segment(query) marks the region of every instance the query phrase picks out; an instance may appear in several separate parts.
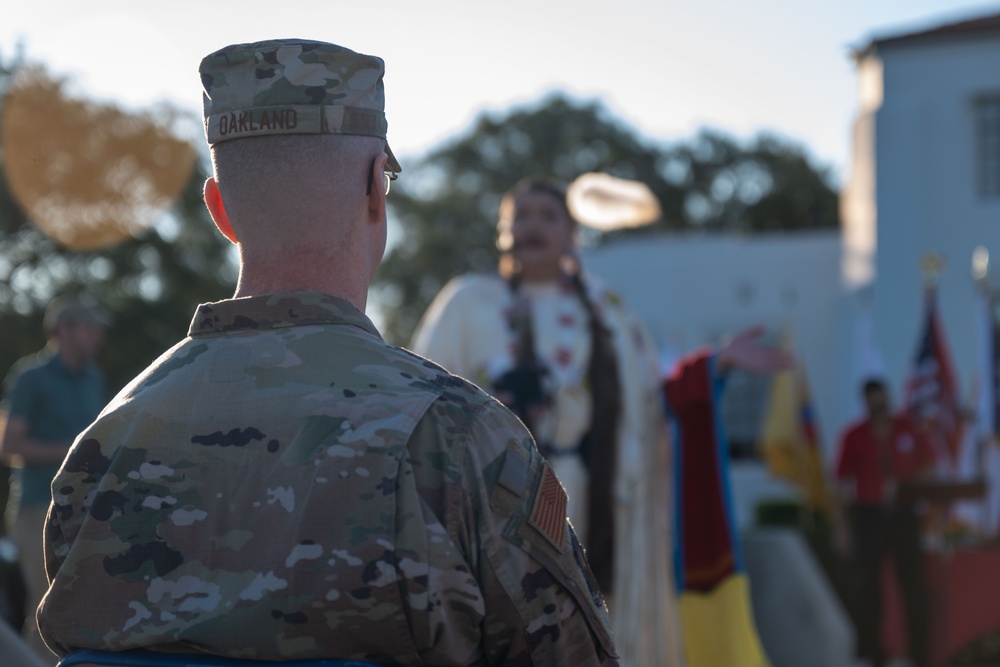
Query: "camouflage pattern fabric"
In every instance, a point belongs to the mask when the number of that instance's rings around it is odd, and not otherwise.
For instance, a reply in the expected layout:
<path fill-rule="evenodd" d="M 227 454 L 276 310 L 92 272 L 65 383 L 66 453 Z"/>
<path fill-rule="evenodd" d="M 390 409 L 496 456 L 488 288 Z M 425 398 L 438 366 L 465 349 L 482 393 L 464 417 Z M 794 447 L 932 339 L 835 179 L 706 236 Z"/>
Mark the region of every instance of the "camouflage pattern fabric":
<path fill-rule="evenodd" d="M 309 40 L 286 39 L 228 46 L 203 58 L 199 69 L 204 91 L 203 100 L 206 137 L 210 145 L 237 138 L 282 134 L 316 134 L 325 133 L 370 136 L 386 139 L 387 123 L 384 112 L 384 63 L 379 57 L 361 54 L 337 45 Z M 387 165 L 394 173 L 402 171 L 398 162 L 386 144 Z"/>
<path fill-rule="evenodd" d="M 142 647 L 266 660 L 331 658 L 364 659 L 387 665 L 617 665 L 606 611 L 565 515 L 565 495 L 525 430 L 512 414 L 477 388 L 425 359 L 385 344 L 369 320 L 346 301 L 312 292 L 222 301 L 200 306 L 186 337 L 125 388 L 78 439 L 55 480 L 46 529 L 46 564 L 52 585 L 37 614 L 42 636 L 58 654 L 80 647 L 116 650 Z"/>

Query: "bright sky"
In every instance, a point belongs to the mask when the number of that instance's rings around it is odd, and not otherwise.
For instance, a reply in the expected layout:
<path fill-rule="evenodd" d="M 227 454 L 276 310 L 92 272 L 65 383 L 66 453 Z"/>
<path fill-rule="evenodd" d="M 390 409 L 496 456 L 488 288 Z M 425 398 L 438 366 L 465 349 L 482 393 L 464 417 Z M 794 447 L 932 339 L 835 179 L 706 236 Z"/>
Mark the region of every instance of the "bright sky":
<path fill-rule="evenodd" d="M 197 67 L 202 56 L 226 44 L 280 37 L 320 39 L 383 57 L 387 64 L 386 85 L 390 144 L 403 161 L 468 126 L 480 112 L 536 100 L 548 90 L 561 89 L 586 99 L 598 98 L 651 139 L 681 140 L 707 124 L 746 138 L 761 129 L 774 130 L 803 142 L 818 159 L 844 177 L 850 156 L 850 126 L 856 106 L 855 77 L 848 51 L 872 38 L 1000 10 L 1000 4 L 963 0 L 754 0 L 509 0 L 489 4 L 475 0 L 388 0 L 348 4 L 342 1 L 173 0 L 169 2 L 94 0 L 21 0 L 7 4 L 0 15 L 0 56 L 8 62 L 20 40 L 29 58 L 49 64 L 56 72 L 77 74 L 88 93 L 140 106 L 165 97 L 196 110 L 201 108 Z"/>

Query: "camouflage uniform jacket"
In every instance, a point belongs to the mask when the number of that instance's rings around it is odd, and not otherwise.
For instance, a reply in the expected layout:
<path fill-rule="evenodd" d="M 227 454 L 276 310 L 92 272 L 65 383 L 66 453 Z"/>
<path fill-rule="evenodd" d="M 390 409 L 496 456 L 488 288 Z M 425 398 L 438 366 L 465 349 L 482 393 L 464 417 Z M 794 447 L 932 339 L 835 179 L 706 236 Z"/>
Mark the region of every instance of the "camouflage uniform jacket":
<path fill-rule="evenodd" d="M 200 306 L 185 338 L 127 386 L 77 440 L 53 483 L 53 498 L 46 529 L 46 561 L 51 587 L 37 614 L 43 638 L 59 654 L 78 647 L 117 650 L 142 647 L 279 661 L 325 657 L 367 659 L 387 665 L 616 665 L 605 609 L 565 515 L 565 495 L 517 418 L 477 388 L 424 359 L 386 344 L 368 319 L 346 301 L 312 292 L 227 300 Z"/>

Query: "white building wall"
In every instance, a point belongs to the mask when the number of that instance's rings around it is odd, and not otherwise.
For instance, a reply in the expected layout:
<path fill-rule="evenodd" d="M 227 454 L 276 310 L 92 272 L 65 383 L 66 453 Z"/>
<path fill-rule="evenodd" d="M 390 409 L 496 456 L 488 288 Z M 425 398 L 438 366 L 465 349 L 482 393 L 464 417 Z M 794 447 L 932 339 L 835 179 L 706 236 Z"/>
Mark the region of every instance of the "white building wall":
<path fill-rule="evenodd" d="M 845 328 L 839 317 L 844 307 L 840 277 L 841 243 L 838 231 L 743 236 L 729 235 L 666 235 L 619 240 L 584 252 L 584 266 L 622 294 L 626 303 L 641 317 L 661 349 L 676 356 L 719 341 L 720 337 L 760 323 L 767 327 L 775 341 L 786 327 L 790 327 L 809 376 L 824 443 L 830 450 L 845 418 L 838 382 L 841 378 Z"/>
<path fill-rule="evenodd" d="M 881 60 L 884 94 L 881 106 L 875 111 L 874 191 L 877 223 L 877 243 L 873 307 L 874 327 L 892 384 L 901 399 L 902 385 L 910 369 L 922 308 L 921 256 L 929 252 L 941 253 L 949 264 L 941 275 L 938 302 L 964 396 L 973 380 L 976 344 L 974 291 L 969 269 L 974 248 L 982 244 L 991 250 L 995 259 L 1000 259 L 1000 201 L 983 201 L 978 192 L 974 101 L 979 94 L 1000 92 L 1000 36 L 990 38 L 896 43 L 878 49 L 863 58 Z M 855 153 L 864 156 L 864 147 Z"/>
<path fill-rule="evenodd" d="M 873 47 L 859 59 L 859 113 L 853 129 L 854 158 L 842 201 L 843 231 L 754 236 L 686 235 L 624 239 L 584 252 L 584 265 L 619 291 L 650 329 L 659 346 L 677 355 L 717 341 L 722 334 L 764 323 L 774 335 L 790 325 L 811 383 L 824 446 L 831 459 L 840 431 L 860 414 L 858 382 L 870 368 L 873 345 L 898 400 L 902 400 L 903 384 L 909 374 L 922 322 L 923 283 L 920 260 L 930 251 L 942 255 L 948 264 L 940 277 L 938 302 L 963 397 L 976 377 L 976 295 L 969 269 L 974 248 L 986 246 L 993 256 L 993 283 L 1000 286 L 1000 199 L 986 200 L 979 194 L 975 100 L 985 94 L 1000 94 L 1000 34 L 891 42 Z M 874 334 L 865 340 L 865 326 Z"/>

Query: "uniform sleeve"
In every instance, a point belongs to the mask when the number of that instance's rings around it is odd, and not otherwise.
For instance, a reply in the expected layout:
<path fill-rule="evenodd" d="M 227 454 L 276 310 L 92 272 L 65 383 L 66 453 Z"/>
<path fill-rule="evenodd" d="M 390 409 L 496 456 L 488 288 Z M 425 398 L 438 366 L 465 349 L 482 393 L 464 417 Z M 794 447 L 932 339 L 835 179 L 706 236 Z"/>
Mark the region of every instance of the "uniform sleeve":
<path fill-rule="evenodd" d="M 476 524 L 461 527 L 462 532 L 476 536 L 471 548 L 485 604 L 484 649 L 489 665 L 618 665 L 606 609 L 581 547 L 566 518 L 566 496 L 547 463 L 541 457 L 523 426 L 509 411 L 492 402 L 483 408 L 472 426 L 470 440 L 462 470 L 470 511 L 464 518 Z"/>
<path fill-rule="evenodd" d="M 50 583 L 61 566 L 87 517 L 90 495 L 109 463 L 109 459 L 102 452 L 100 443 L 94 436 L 96 427 L 92 426 L 81 434 L 70 450 L 52 483 L 53 498 L 48 511 L 44 532 L 45 564 Z"/>
<path fill-rule="evenodd" d="M 77 574 L 72 568 L 65 570 L 68 556 L 88 515 L 92 491 L 107 468 L 108 460 L 102 453 L 100 445 L 93 435 L 93 427 L 83 433 L 71 449 L 52 483 L 53 497 L 48 509 L 43 532 L 43 548 L 46 576 L 50 587 L 58 574 L 62 574 L 65 580 L 72 580 Z M 57 605 L 49 605 L 47 596 L 37 613 L 37 620 L 41 634 L 47 646 L 61 656 L 74 648 L 63 641 L 63 634 L 59 631 L 67 627 L 61 622 L 66 620 L 66 611 Z"/>
<path fill-rule="evenodd" d="M 447 284 L 433 301 L 423 316 L 414 334 L 410 349 L 420 355 L 432 360 L 455 374 L 467 376 L 471 369 L 468 368 L 465 337 L 465 319 L 468 315 L 467 309 L 463 307 L 462 291 L 463 279 L 454 279 Z"/>
<path fill-rule="evenodd" d="M 54 505 L 50 504 L 45 521 L 43 542 L 44 562 L 47 580 L 51 584 L 63 562 L 65 555 L 68 551 L 69 546 L 64 538 Z"/>

